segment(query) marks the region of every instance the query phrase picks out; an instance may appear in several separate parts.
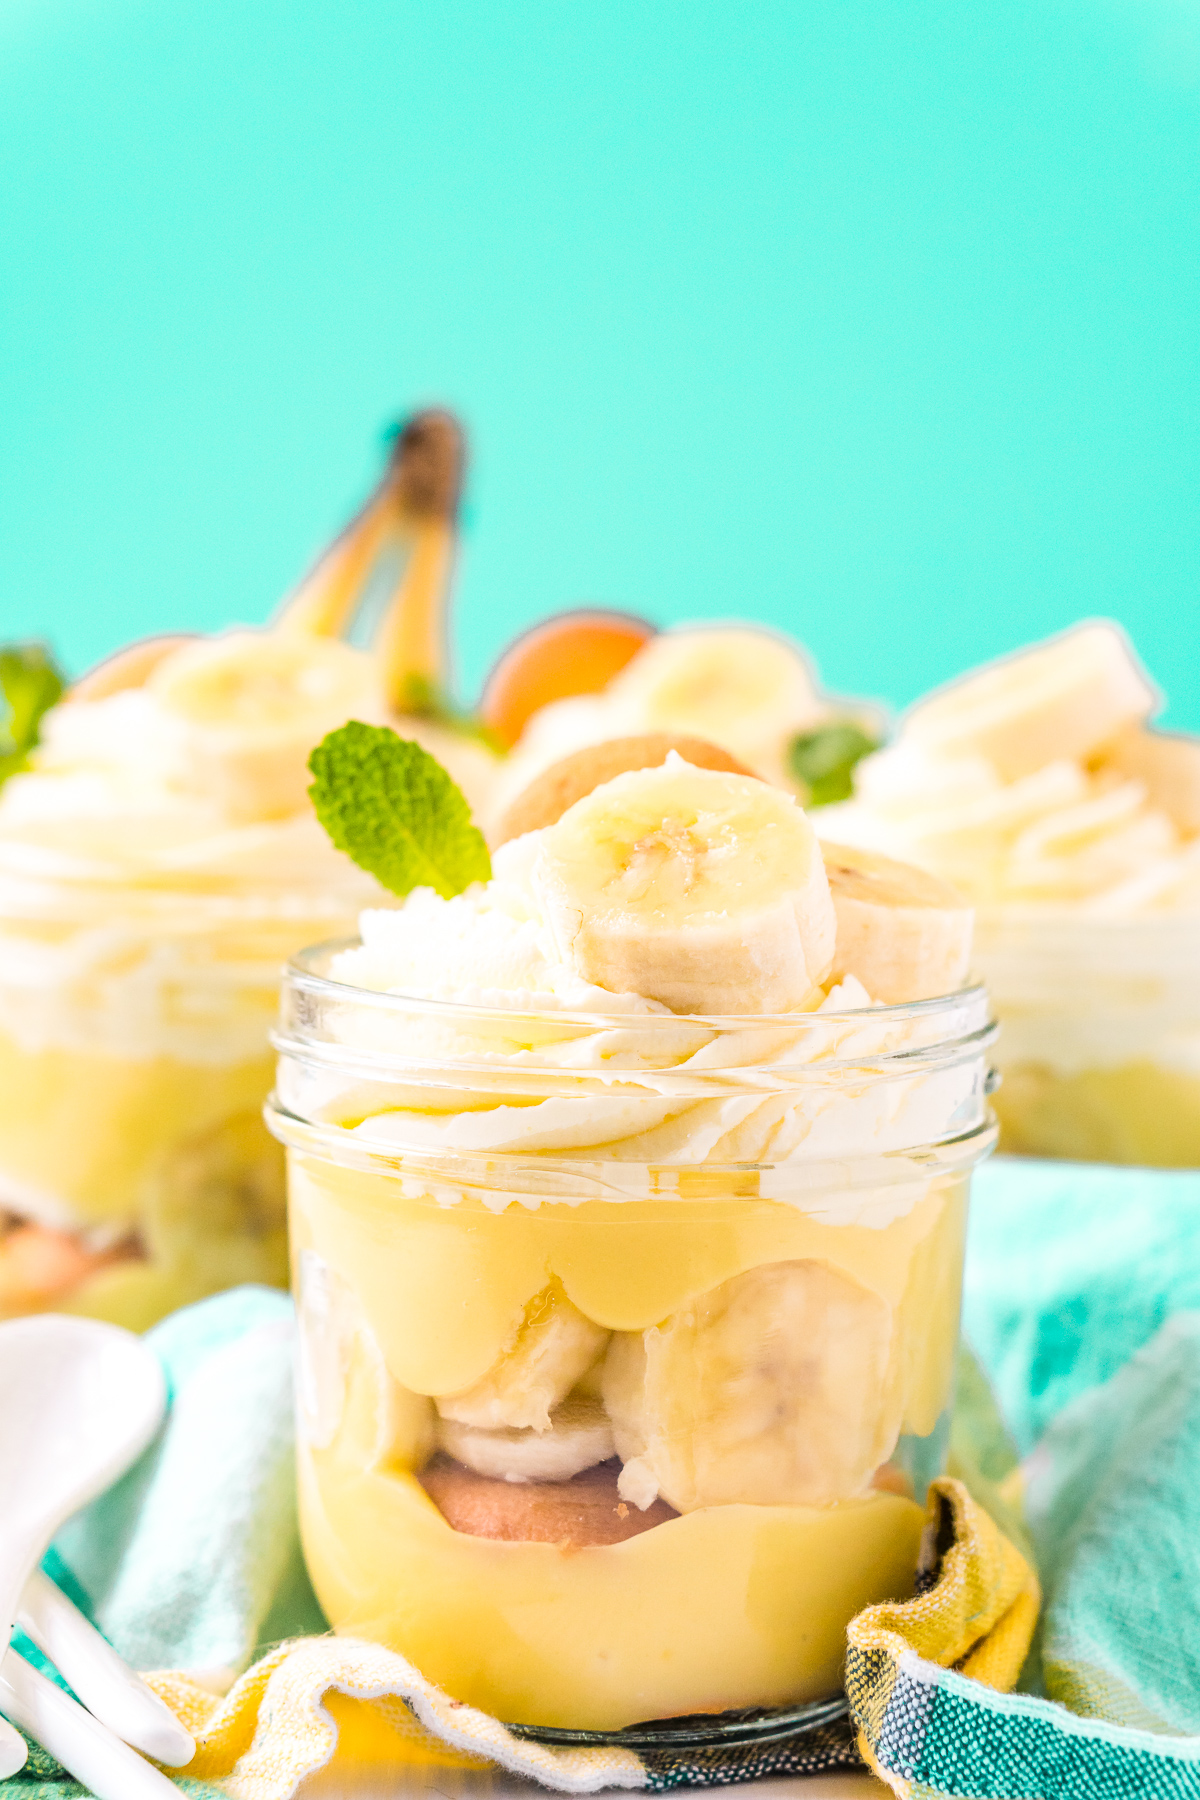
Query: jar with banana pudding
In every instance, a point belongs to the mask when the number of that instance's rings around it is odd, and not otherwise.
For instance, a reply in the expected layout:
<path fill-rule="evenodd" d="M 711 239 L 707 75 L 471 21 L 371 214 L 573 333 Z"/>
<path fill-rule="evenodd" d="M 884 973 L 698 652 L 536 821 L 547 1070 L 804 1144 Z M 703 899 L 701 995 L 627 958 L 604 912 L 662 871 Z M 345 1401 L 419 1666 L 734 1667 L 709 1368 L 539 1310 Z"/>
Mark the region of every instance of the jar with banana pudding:
<path fill-rule="evenodd" d="M 817 815 L 822 834 L 912 861 L 954 884 L 977 905 L 975 969 L 987 983 L 1002 1028 L 996 1058 L 1003 1078 L 995 1097 L 1003 1150 L 1035 1155 L 1178 1167 L 1200 1167 L 1200 740 L 1150 726 L 1160 699 L 1117 626 L 1098 620 L 970 675 L 913 706 L 892 746 L 857 765 L 855 799 Z"/>
<path fill-rule="evenodd" d="M 272 1127 L 288 1147 L 292 1247 L 299 1316 L 299 1487 L 304 1554 L 322 1605 L 336 1630 L 391 1645 L 455 1698 L 534 1729 L 614 1732 L 648 1719 L 803 1706 L 839 1692 L 847 1621 L 868 1603 L 912 1594 L 927 1483 L 943 1466 L 953 1379 L 970 1169 L 989 1146 L 987 997 L 966 979 L 971 913 L 940 883 L 903 867 L 841 863 L 832 887 L 810 823 L 793 798 L 759 780 L 658 752 L 660 764 L 612 775 L 590 790 L 572 758 L 575 798 L 558 816 L 475 861 L 477 879 L 441 878 L 450 830 L 425 825 L 434 877 L 393 911 L 363 913 L 360 942 L 315 950 L 294 961 L 285 985 Z M 350 842 L 354 793 L 331 785 Z"/>
<path fill-rule="evenodd" d="M 45 716 L 30 768 L 11 777 L 0 795 L 0 1316 L 48 1307 L 107 1317 L 140 1330 L 170 1310 L 233 1283 L 287 1281 L 283 1157 L 260 1117 L 275 1063 L 268 1043 L 283 962 L 305 943 L 351 930 L 362 906 L 386 900 L 377 883 L 333 848 L 307 800 L 309 752 L 323 735 L 346 720 L 395 717 L 399 676 L 423 666 L 419 642 L 399 656 L 353 648 L 337 636 L 374 555 L 413 539 L 415 583 L 400 579 L 389 625 L 408 624 L 440 598 L 435 550 L 449 529 L 446 513 L 406 518 L 406 469 L 428 451 L 429 417 L 402 438 L 379 492 L 268 630 L 143 641 L 100 665 Z M 463 740 L 460 776 L 468 784 L 492 758 Z M 408 726 L 455 760 L 451 735 L 419 722 Z"/>

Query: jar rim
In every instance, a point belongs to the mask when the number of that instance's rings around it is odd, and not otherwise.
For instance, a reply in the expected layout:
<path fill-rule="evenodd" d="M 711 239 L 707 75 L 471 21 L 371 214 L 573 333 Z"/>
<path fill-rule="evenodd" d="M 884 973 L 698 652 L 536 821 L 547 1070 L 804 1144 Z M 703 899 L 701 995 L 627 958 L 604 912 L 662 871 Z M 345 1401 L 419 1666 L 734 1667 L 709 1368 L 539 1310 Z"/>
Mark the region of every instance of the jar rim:
<path fill-rule="evenodd" d="M 271 1041 L 280 1055 L 276 1094 L 267 1118 L 288 1143 L 308 1126 L 390 1155 L 451 1154 L 461 1171 L 476 1150 L 493 1170 L 510 1151 L 519 1166 L 548 1168 L 561 1150 L 576 1170 L 593 1159 L 635 1162 L 636 1154 L 602 1148 L 677 1123 L 696 1103 L 735 1101 L 720 1136 L 766 1106 L 805 1126 L 794 1147 L 772 1160 L 859 1160 L 866 1145 L 911 1151 L 957 1136 L 987 1119 L 987 1053 L 996 1033 L 986 990 L 980 985 L 928 1000 L 831 1012 L 732 1016 L 510 1009 L 357 987 L 324 973 L 345 940 L 312 947 L 290 960 L 282 987 L 280 1024 Z M 706 1126 L 691 1149 L 662 1149 L 667 1164 L 691 1168 L 707 1162 Z"/>
<path fill-rule="evenodd" d="M 335 980 L 314 967 L 316 960 L 361 947 L 361 938 L 353 936 L 320 942 L 290 957 L 285 967 L 285 985 L 327 1001 L 366 1005 L 376 1010 L 426 1014 L 437 1020 L 480 1019 L 512 1023 L 527 1019 L 567 1025 L 587 1025 L 594 1029 L 666 1031 L 687 1023 L 713 1030 L 756 1028 L 800 1028 L 808 1021 L 824 1026 L 902 1023 L 931 1020 L 964 1008 L 987 1007 L 987 988 L 981 980 L 945 995 L 909 1002 L 807 1012 L 756 1014 L 704 1014 L 605 1012 L 589 1009 L 543 1009 L 492 1007 L 394 990 L 381 991 Z"/>
<path fill-rule="evenodd" d="M 592 1199 L 615 1203 L 660 1199 L 785 1199 L 780 1183 L 795 1197 L 832 1190 L 899 1188 L 971 1169 L 992 1153 L 999 1128 L 991 1111 L 921 1143 L 864 1148 L 856 1154 L 828 1154 L 812 1159 L 683 1162 L 665 1157 L 646 1162 L 587 1154 L 570 1157 L 526 1150 L 431 1150 L 362 1136 L 332 1121 L 307 1118 L 294 1111 L 276 1087 L 264 1105 L 263 1118 L 271 1134 L 291 1152 L 361 1172 L 474 1191 L 496 1212 L 517 1200 L 527 1207 L 545 1202 Z M 432 1191 L 433 1204 L 448 1203 Z"/>

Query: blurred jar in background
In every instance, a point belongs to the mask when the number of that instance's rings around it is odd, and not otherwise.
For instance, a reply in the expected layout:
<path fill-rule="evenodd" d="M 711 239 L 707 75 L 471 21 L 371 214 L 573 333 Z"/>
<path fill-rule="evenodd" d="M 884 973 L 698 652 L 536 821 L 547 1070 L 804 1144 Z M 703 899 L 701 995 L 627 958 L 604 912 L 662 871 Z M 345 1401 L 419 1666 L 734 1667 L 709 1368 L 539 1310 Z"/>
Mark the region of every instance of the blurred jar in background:
<path fill-rule="evenodd" d="M 657 632 L 647 622 L 622 614 L 583 610 L 555 615 L 516 640 L 501 657 L 485 683 L 480 712 L 500 742 L 513 746 L 497 782 L 490 812 L 490 837 L 501 831 L 506 809 L 537 775 L 575 751 L 608 741 L 660 733 L 704 739 L 728 752 L 760 778 L 793 792 L 808 807 L 848 795 L 852 767 L 884 736 L 884 711 L 870 702 L 840 699 L 820 691 L 808 653 L 788 636 L 748 621 L 698 624 Z"/>
<path fill-rule="evenodd" d="M 953 883 L 977 905 L 974 969 L 988 985 L 1002 1029 L 995 1059 L 1004 1079 L 994 1098 L 1003 1149 L 1024 1154 L 1176 1167 L 1200 1167 L 1200 740 L 1151 728 L 1159 698 L 1117 626 L 1097 620 L 975 673 L 912 707 L 893 745 L 858 764 L 853 800 L 815 814 L 817 829 L 828 839 L 866 845 L 919 864 Z"/>
<path fill-rule="evenodd" d="M 315 822 L 302 817 L 235 825 L 182 808 L 152 812 L 148 780 L 143 787 L 144 810 L 100 811 L 96 772 L 52 773 L 15 777 L 0 805 L 0 1206 L 0 1316 L 46 1306 L 104 1317 L 141 1330 L 178 1306 L 240 1281 L 286 1283 L 283 1187 L 278 1155 L 259 1117 L 273 1069 L 267 1038 L 276 1006 L 280 965 L 299 941 L 344 930 L 371 884 L 332 850 Z M 88 793 L 98 802 L 91 818 L 83 807 Z M 50 754 L 62 736 L 50 723 Z M 100 702 L 86 711 L 111 718 Z"/>
<path fill-rule="evenodd" d="M 268 1045 L 282 963 L 301 946 L 351 930 L 363 904 L 387 904 L 378 886 L 332 847 L 308 805 L 308 753 L 327 732 L 350 718 L 394 722 L 435 750 L 481 804 L 496 760 L 485 748 L 432 717 L 445 673 L 444 629 L 461 461 L 459 430 L 444 414 L 423 414 L 402 433 L 380 488 L 284 607 L 272 630 L 141 641 L 99 666 L 43 718 L 40 747 L 0 793 L 0 1316 L 44 1307 L 95 1314 L 141 1329 L 172 1309 L 237 1281 L 287 1282 L 282 1157 L 260 1120 L 274 1065 Z M 372 652 L 340 640 L 373 636 Z M 399 716 L 419 703 L 425 716 Z"/>

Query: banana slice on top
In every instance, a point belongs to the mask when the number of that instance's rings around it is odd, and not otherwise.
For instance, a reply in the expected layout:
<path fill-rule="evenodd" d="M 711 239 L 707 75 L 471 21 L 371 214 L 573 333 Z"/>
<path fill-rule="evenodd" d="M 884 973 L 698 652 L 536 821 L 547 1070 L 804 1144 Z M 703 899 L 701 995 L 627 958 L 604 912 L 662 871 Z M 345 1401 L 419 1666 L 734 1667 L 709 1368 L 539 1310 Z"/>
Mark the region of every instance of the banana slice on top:
<path fill-rule="evenodd" d="M 902 1407 L 889 1371 L 894 1311 L 882 1297 L 819 1261 L 784 1261 L 754 1267 L 701 1296 L 644 1333 L 615 1333 L 606 1359 L 602 1389 L 623 1468 L 618 1485 L 623 1498 L 644 1509 L 660 1494 L 681 1513 L 728 1503 L 819 1506 L 863 1493 L 898 1441 Z"/>
<path fill-rule="evenodd" d="M 196 642 L 195 634 L 160 634 L 137 640 L 101 660 L 71 686 L 65 697 L 69 701 L 97 701 L 128 690 L 142 687 L 158 665 L 181 647 Z"/>
<path fill-rule="evenodd" d="M 238 631 L 188 644 L 157 664 L 146 686 L 164 711 L 178 722 L 183 735 L 184 779 L 236 820 L 265 820 L 290 815 L 304 808 L 311 779 L 306 762 L 313 747 L 331 730 L 353 717 L 369 722 L 383 721 L 384 709 L 379 678 L 372 657 L 337 640 L 268 632 Z"/>
<path fill-rule="evenodd" d="M 574 1306 L 556 1278 L 529 1302 L 509 1347 L 479 1381 L 466 1390 L 436 1398 L 440 1419 L 488 1431 L 512 1429 L 548 1432 L 552 1427 L 551 1415 L 604 1351 L 609 1335 Z"/>
<path fill-rule="evenodd" d="M 889 1005 L 952 994 L 964 984 L 971 956 L 974 910 L 948 883 L 910 865 L 861 848 L 825 843 L 821 844 L 837 922 L 833 979 L 856 976 L 872 999 Z"/>
<path fill-rule="evenodd" d="M 933 694 L 913 708 L 903 725 L 901 740 L 942 755 L 982 754 L 1006 780 L 1015 780 L 1057 761 L 1085 758 L 1131 724 L 1148 718 L 1158 705 L 1158 695 L 1134 655 L 1124 633 L 1111 621 L 1095 621 L 1075 628 L 1019 654 L 991 664 Z"/>
<path fill-rule="evenodd" d="M 559 954 L 587 981 L 616 993 L 634 993 L 662 1003 L 679 1014 L 777 1014 L 804 1006 L 828 973 L 833 959 L 836 921 L 818 841 L 806 816 L 790 796 L 751 777 L 695 768 L 672 753 L 661 767 L 631 771 L 596 788 L 547 829 L 532 872 Z"/>

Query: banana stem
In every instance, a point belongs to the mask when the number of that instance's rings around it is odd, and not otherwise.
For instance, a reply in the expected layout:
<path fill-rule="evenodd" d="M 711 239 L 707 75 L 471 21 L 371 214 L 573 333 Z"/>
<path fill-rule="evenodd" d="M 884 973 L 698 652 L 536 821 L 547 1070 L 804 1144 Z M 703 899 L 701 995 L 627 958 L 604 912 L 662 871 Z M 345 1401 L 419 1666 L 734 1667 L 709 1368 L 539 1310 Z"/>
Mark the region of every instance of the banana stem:
<path fill-rule="evenodd" d="M 363 508 L 320 557 L 314 566 L 284 601 L 274 621 L 274 628 L 290 633 L 317 636 L 343 636 L 351 624 L 362 593 L 386 540 L 391 536 L 395 525 L 395 506 L 388 475 Z"/>
<path fill-rule="evenodd" d="M 395 585 L 376 632 L 373 646 L 390 703 L 399 711 L 422 711 L 448 691 L 450 679 L 448 617 L 457 535 L 456 524 L 464 458 L 464 437 L 458 422 L 448 412 L 431 409 L 413 415 L 399 435 L 383 477 L 369 500 L 284 603 L 275 621 L 275 629 L 321 636 L 348 636 L 383 556 L 400 550 Z"/>
<path fill-rule="evenodd" d="M 452 521 L 429 519 L 417 529 L 401 582 L 379 627 L 375 645 L 390 705 L 398 712 L 422 711 L 449 688 L 448 601 L 455 557 L 456 535 Z"/>

